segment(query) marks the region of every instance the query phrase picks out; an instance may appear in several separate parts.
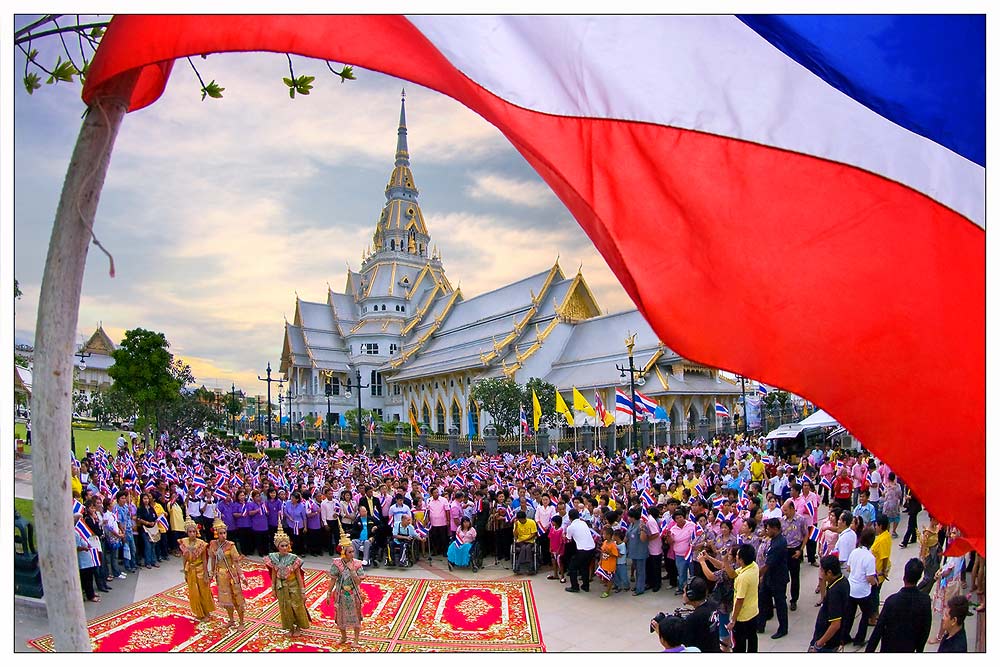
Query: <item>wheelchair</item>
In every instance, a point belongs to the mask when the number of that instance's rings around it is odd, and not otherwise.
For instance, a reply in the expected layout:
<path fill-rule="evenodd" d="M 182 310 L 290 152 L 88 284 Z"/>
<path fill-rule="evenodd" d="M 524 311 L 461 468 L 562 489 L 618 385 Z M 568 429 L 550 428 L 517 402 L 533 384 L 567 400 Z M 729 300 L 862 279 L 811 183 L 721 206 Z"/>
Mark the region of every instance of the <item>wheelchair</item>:
<path fill-rule="evenodd" d="M 535 575 L 538 571 L 540 556 L 540 545 L 537 539 L 536 541 L 529 543 L 531 547 L 530 549 L 522 543 L 513 543 L 511 546 L 511 571 L 515 574 L 520 574 L 519 570 L 530 564 L 530 575 Z M 530 557 L 526 555 L 520 559 L 518 552 L 522 549 L 526 552 L 530 551 Z"/>
<path fill-rule="evenodd" d="M 469 556 L 469 564 L 462 566 L 455 564 L 449 559 L 447 559 L 448 570 L 451 571 L 455 568 L 462 569 L 470 568 L 472 572 L 476 572 L 483 567 L 483 560 L 482 551 L 478 540 L 475 540 L 472 544 Z"/>
<path fill-rule="evenodd" d="M 408 568 L 413 566 L 414 562 L 411 552 L 412 544 L 407 541 L 402 541 L 398 544 L 391 538 L 388 547 L 388 556 L 385 565 L 387 567 L 397 567 Z"/>

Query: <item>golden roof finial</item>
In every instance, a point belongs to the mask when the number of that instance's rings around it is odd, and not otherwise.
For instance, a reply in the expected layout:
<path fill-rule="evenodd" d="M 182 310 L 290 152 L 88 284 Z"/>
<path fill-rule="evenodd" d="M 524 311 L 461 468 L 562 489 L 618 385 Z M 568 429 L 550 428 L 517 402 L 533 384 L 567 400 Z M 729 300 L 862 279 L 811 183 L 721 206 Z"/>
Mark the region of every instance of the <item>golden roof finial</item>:
<path fill-rule="evenodd" d="M 625 338 L 625 342 L 628 352 L 631 357 L 633 349 L 635 343 L 636 333 L 632 333 L 631 335 Z"/>

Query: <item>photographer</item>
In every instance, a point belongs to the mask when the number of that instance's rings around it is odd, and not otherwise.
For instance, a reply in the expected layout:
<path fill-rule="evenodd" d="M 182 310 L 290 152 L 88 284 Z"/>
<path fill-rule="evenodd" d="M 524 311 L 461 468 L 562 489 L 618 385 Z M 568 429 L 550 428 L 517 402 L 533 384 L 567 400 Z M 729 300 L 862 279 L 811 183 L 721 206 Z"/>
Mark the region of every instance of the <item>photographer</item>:
<path fill-rule="evenodd" d="M 696 577 L 689 581 L 684 590 L 683 602 L 692 610 L 678 609 L 671 617 L 681 619 L 683 631 L 681 636 L 684 646 L 695 647 L 701 652 L 720 652 L 718 608 L 715 603 L 707 600 L 707 584 L 704 579 Z M 662 612 L 651 620 L 650 633 L 663 627 L 663 621 L 669 617 Z"/>
<path fill-rule="evenodd" d="M 700 652 L 698 648 L 693 646 L 687 646 L 682 642 L 685 635 L 684 623 L 678 616 L 666 616 L 661 613 L 652 621 L 650 630 L 658 632 L 658 637 L 665 653 L 690 652 Z"/>

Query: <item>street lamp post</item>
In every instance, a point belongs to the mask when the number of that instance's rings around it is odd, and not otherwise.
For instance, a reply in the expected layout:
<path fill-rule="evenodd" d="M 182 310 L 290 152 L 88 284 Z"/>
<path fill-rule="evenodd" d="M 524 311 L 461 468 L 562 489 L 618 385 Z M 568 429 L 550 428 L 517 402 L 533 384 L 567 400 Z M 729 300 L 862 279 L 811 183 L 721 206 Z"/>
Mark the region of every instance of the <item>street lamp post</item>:
<path fill-rule="evenodd" d="M 276 382 L 281 383 L 281 379 L 272 379 L 270 363 L 268 362 L 266 370 L 266 378 L 258 376 L 259 381 L 267 382 L 267 423 L 268 447 L 271 447 L 272 439 L 272 431 L 271 398 L 271 383 Z M 259 405 L 258 407 L 258 414 L 259 412 Z"/>
<path fill-rule="evenodd" d="M 631 428 L 632 434 L 632 447 L 637 448 L 636 442 L 638 438 L 636 416 L 636 385 L 642 386 L 645 382 L 641 375 L 641 371 L 635 368 L 634 363 L 633 351 L 636 333 L 626 337 L 625 342 L 628 353 L 629 366 L 625 367 L 616 365 L 616 370 L 620 371 L 622 383 L 624 385 L 626 377 L 624 373 L 628 372 L 628 383 L 630 387 L 631 396 L 632 418 Z M 638 381 L 636 377 L 638 373 Z"/>
<path fill-rule="evenodd" d="M 289 416 L 289 440 L 294 440 L 294 426 L 293 422 L 294 418 L 293 401 L 295 397 L 292 391 L 291 383 L 289 381 L 289 386 L 286 392 L 286 398 L 288 406 Z"/>
<path fill-rule="evenodd" d="M 326 423 L 327 431 L 327 440 L 326 438 L 327 447 L 329 448 L 331 444 L 331 426 L 330 422 L 331 412 L 331 405 L 330 401 L 332 393 L 331 374 L 326 374 L 325 392 L 327 403 Z"/>
<path fill-rule="evenodd" d="M 279 416 L 279 442 L 283 435 L 282 418 L 282 402 L 283 394 L 282 396 L 283 382 L 279 379 L 278 388 Z"/>
<path fill-rule="evenodd" d="M 361 415 L 362 407 L 362 403 L 361 390 L 370 387 L 370 383 L 365 385 L 361 385 L 361 375 L 360 370 L 356 370 L 356 384 L 358 403 L 357 413 L 358 441 L 358 453 L 364 451 L 363 438 L 361 430 L 362 428 L 362 419 Z M 351 391 L 349 388 L 346 394 L 346 398 L 351 399 Z"/>
<path fill-rule="evenodd" d="M 230 414 L 230 419 L 232 427 L 232 432 L 235 437 L 236 434 L 235 425 L 235 421 L 236 415 L 232 408 L 232 405 L 235 404 L 236 396 L 235 383 L 232 383 L 231 394 L 231 400 L 230 405 L 227 409 Z"/>
<path fill-rule="evenodd" d="M 741 385 L 741 390 L 743 410 L 743 431 L 745 436 L 748 435 L 748 412 L 746 400 L 745 383 L 746 378 L 740 374 L 736 376 Z"/>

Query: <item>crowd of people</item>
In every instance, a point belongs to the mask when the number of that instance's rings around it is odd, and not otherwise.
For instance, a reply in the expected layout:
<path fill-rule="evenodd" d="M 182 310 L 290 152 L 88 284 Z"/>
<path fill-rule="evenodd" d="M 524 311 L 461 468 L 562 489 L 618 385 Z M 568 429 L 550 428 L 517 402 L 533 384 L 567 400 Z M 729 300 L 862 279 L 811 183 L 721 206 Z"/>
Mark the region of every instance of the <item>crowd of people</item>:
<path fill-rule="evenodd" d="M 182 557 L 194 616 L 207 620 L 215 606 L 207 583 L 213 576 L 231 624 L 243 621 L 240 559 L 256 555 L 270 569 L 285 628 L 294 633 L 309 626 L 307 615 L 300 613 L 302 556 L 334 556 L 329 590 L 346 620 L 344 631 L 361 626 L 361 581 L 367 568 L 440 558 L 451 567 L 475 567 L 490 559 L 519 573 L 545 572 L 572 594 L 588 593 L 595 579 L 602 598 L 625 594 L 638 596 L 671 588 L 688 612 L 666 615 L 652 624 L 666 650 L 757 651 L 757 635 L 776 619 L 772 640 L 788 635 L 788 613 L 798 611 L 805 562 L 816 568 L 817 621 L 810 650 L 829 651 L 851 644 L 871 650 L 922 650 L 928 641 L 947 651 L 966 647 L 962 623 L 971 611 L 961 585 L 971 573 L 975 592 L 985 591 L 983 559 L 942 556 L 955 529 L 916 525 L 921 504 L 887 466 L 866 453 L 819 448 L 790 459 L 768 452 L 763 442 L 737 436 L 606 456 L 599 452 L 523 453 L 458 458 L 424 449 L 381 455 L 296 446 L 281 460 L 242 452 L 233 442 L 192 433 L 179 438 L 161 437 L 150 447 L 120 437 L 116 455 L 99 448 L 74 465 L 73 483 L 82 587 L 87 600 L 139 567 L 154 568 L 171 557 Z M 921 552 L 904 567 L 904 589 L 887 599 L 880 614 L 881 589 L 891 570 L 891 545 L 904 513 L 909 517 L 900 546 L 917 543 Z M 677 629 L 707 619 L 715 625 L 692 631 L 675 644 Z M 928 633 L 899 630 L 919 613 Z M 945 618 L 931 640 L 931 607 Z"/>

